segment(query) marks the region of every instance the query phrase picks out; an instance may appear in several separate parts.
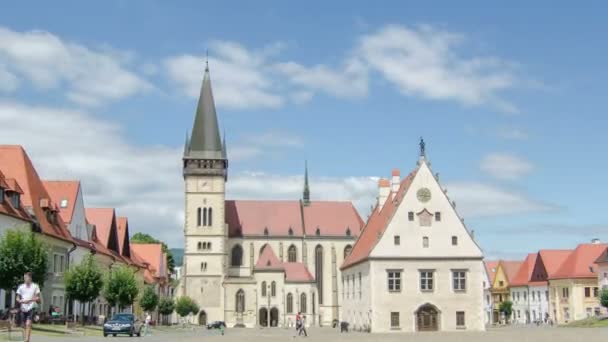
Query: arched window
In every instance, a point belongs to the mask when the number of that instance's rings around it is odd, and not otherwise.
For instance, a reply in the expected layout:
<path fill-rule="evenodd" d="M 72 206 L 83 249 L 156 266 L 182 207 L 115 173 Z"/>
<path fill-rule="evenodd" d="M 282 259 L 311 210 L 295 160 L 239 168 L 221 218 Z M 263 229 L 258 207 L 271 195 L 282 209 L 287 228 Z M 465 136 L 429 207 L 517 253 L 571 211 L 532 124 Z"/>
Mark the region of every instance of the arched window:
<path fill-rule="evenodd" d="M 208 208 L 208 219 L 207 226 L 212 226 L 212 208 Z"/>
<path fill-rule="evenodd" d="M 321 245 L 317 245 L 315 249 L 315 275 L 316 283 L 319 294 L 319 303 L 322 304 L 323 302 L 323 248 Z"/>
<path fill-rule="evenodd" d="M 197 226 L 201 226 L 202 222 L 201 219 L 201 210 L 203 210 L 199 207 L 197 210 Z"/>
<path fill-rule="evenodd" d="M 243 250 L 241 246 L 237 244 L 232 248 L 231 255 L 231 266 L 236 267 L 242 266 L 243 256 Z"/>
<path fill-rule="evenodd" d="M 277 282 L 273 281 L 271 283 L 271 296 L 274 297 L 276 296 L 276 283 Z"/>
<path fill-rule="evenodd" d="M 201 265 L 201 271 L 206 271 L 207 267 L 207 263 L 206 262 L 202 262 Z"/>
<path fill-rule="evenodd" d="M 202 245 L 204 245 L 200 242 L 198 242 L 197 247 L 199 250 L 203 248 Z"/>
<path fill-rule="evenodd" d="M 262 297 L 266 297 L 267 293 L 267 287 L 266 289 L 267 284 L 266 281 L 263 281 L 261 284 L 261 295 Z"/>
<path fill-rule="evenodd" d="M 295 245 L 291 245 L 288 249 L 288 262 L 296 262 L 297 260 L 297 251 Z"/>
<path fill-rule="evenodd" d="M 211 249 L 211 242 L 208 242 L 207 245 L 207 249 Z"/>
<path fill-rule="evenodd" d="M 307 311 L 307 307 L 306 298 L 307 298 L 305 293 L 301 293 L 300 298 L 300 310 L 298 310 L 302 313 L 306 313 Z"/>
<path fill-rule="evenodd" d="M 203 208 L 203 221 L 202 225 L 205 226 L 207 226 L 207 208 Z"/>
<path fill-rule="evenodd" d="M 346 258 L 352 251 L 352 247 L 351 245 L 347 245 L 346 247 L 345 245 L 344 252 L 344 259 L 346 259 Z"/>
<path fill-rule="evenodd" d="M 287 298 L 286 309 L 287 313 L 293 313 L 293 295 L 290 293 L 287 294 Z"/>
<path fill-rule="evenodd" d="M 242 314 L 245 310 L 245 293 L 244 293 L 243 289 L 239 289 L 236 294 L 236 308 L 235 308 L 237 313 L 241 313 Z"/>

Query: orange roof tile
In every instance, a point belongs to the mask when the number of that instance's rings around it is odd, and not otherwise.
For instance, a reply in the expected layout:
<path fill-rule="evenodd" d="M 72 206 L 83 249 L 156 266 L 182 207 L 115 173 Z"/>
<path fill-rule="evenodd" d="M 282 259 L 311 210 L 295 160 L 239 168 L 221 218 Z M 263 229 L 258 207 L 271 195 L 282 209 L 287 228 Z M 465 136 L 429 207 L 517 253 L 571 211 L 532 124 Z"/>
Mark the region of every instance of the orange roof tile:
<path fill-rule="evenodd" d="M 392 218 L 401 200 L 409 188 L 417 171 L 414 171 L 402 180 L 399 189 L 396 193 L 391 193 L 380 211 L 377 205 L 370 216 L 359 237 L 355 243 L 351 252 L 344 261 L 341 267 L 343 269 L 365 260 L 369 255 Z"/>
<path fill-rule="evenodd" d="M 4 195 L 5 198 L 0 198 L 0 214 L 10 216 L 33 224 L 33 220 L 30 216 L 25 209 L 23 204 L 21 200 L 19 205 L 16 209 L 13 205 L 12 201 L 8 199 L 6 192 Z M 0 188 L 7 189 L 8 185 L 5 177 L 0 169 Z"/>
<path fill-rule="evenodd" d="M 69 223 L 71 222 L 80 186 L 80 181 L 73 180 L 71 181 L 42 181 L 53 202 L 59 205 L 59 212 L 64 222 Z M 65 201 L 65 207 L 60 206 Z"/>
<path fill-rule="evenodd" d="M 515 280 L 515 277 L 519 270 L 523 264 L 523 261 L 505 261 L 501 260 L 500 263 L 504 272 L 508 282 L 509 282 L 509 285 L 514 278 Z"/>
<path fill-rule="evenodd" d="M 271 246 L 267 244 L 263 247 L 262 252 L 255 266 L 255 270 L 271 270 L 284 272 L 286 282 L 313 282 L 314 278 L 305 265 L 299 262 L 281 262 L 276 256 Z"/>
<path fill-rule="evenodd" d="M 165 276 L 159 273 L 162 268 L 162 259 L 163 253 L 161 244 L 139 244 L 133 243 L 131 246 L 131 254 L 144 261 L 154 270 L 153 276 L 158 278 L 163 276 Z"/>
<path fill-rule="evenodd" d="M 22 195 L 24 193 L 22 189 L 15 178 L 6 178 L 7 190 L 9 190 L 15 192 L 16 192 Z"/>
<path fill-rule="evenodd" d="M 567 258 L 573 251 L 571 250 L 540 250 L 539 252 L 538 261 L 541 262 L 545 272 L 544 272 L 547 276 L 543 280 L 550 278 L 555 275 L 555 274 L 559 268 Z"/>
<path fill-rule="evenodd" d="M 487 273 L 489 278 L 490 284 L 493 284 L 495 279 L 496 274 L 496 270 L 498 266 L 499 262 L 500 261 L 484 261 L 484 264 L 486 268 Z"/>
<path fill-rule="evenodd" d="M 392 176 L 400 176 L 400 170 L 398 169 L 393 169 L 392 172 Z"/>
<path fill-rule="evenodd" d="M 266 244 L 263 249 L 257 262 L 255 266 L 256 269 L 282 269 L 281 261 L 277 257 L 270 245 Z"/>
<path fill-rule="evenodd" d="M 360 217 L 357 211 L 351 202 L 312 201 L 309 205 L 303 207 L 305 232 L 307 236 L 315 236 L 318 227 L 320 236 L 358 236 L 364 223 Z"/>
<path fill-rule="evenodd" d="M 569 254 L 562 264 L 554 274 L 549 276 L 549 279 L 560 279 L 583 278 L 597 278 L 595 262 L 608 246 L 608 244 L 579 244 L 573 252 Z"/>
<path fill-rule="evenodd" d="M 538 253 L 529 253 L 526 258 L 512 280 L 510 280 L 509 286 L 522 286 L 526 285 L 530 282 L 533 270 L 537 259 Z"/>
<path fill-rule="evenodd" d="M 390 183 L 388 179 L 380 178 L 378 181 L 378 186 L 381 187 L 389 187 L 390 185 Z"/>
<path fill-rule="evenodd" d="M 130 248 L 128 224 L 128 217 L 119 217 L 117 220 L 117 228 L 118 236 L 119 250 L 121 255 L 128 257 L 130 257 Z"/>
<path fill-rule="evenodd" d="M 19 145 L 0 145 L 0 164 L 7 180 L 14 177 L 16 183 L 22 189 L 23 195 L 21 198 L 24 206 L 32 208 L 32 212 L 40 226 L 41 232 L 46 235 L 54 237 L 69 242 L 73 242 L 70 233 L 60 215 L 58 215 L 56 223 L 48 221 L 46 211 L 40 205 L 40 201 L 46 199 L 51 199 L 25 150 Z"/>
<path fill-rule="evenodd" d="M 118 238 L 116 230 L 115 216 L 115 212 L 113 208 L 86 208 L 85 211 L 86 218 L 89 223 L 95 225 L 95 231 L 99 241 L 108 249 L 118 252 L 119 248 Z"/>

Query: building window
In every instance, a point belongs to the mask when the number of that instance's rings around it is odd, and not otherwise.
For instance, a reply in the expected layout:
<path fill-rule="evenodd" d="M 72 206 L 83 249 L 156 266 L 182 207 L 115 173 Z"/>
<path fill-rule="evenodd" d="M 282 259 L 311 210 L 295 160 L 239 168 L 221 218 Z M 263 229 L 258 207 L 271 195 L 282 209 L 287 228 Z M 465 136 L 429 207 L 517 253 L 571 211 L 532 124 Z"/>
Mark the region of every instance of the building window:
<path fill-rule="evenodd" d="M 457 292 L 461 292 L 466 291 L 466 271 L 458 270 L 460 271 L 453 271 L 453 290 Z"/>
<path fill-rule="evenodd" d="M 399 312 L 391 312 L 390 314 L 391 324 L 391 328 L 399 328 L 400 325 Z"/>
<path fill-rule="evenodd" d="M 525 302 L 527 299 L 527 293 L 525 292 L 523 292 L 523 298 Z"/>
<path fill-rule="evenodd" d="M 565 287 L 567 288 L 562 288 L 562 297 L 565 298 L 569 298 L 569 288 Z"/>
<path fill-rule="evenodd" d="M 456 314 L 456 326 L 459 327 L 465 327 L 465 312 L 463 311 L 457 311 Z"/>
<path fill-rule="evenodd" d="M 401 291 L 401 271 L 393 270 L 387 272 L 388 286 L 388 291 L 391 292 L 397 292 Z"/>
<path fill-rule="evenodd" d="M 586 299 L 587 298 L 591 297 L 591 289 L 590 287 L 585 287 L 584 289 Z"/>
<path fill-rule="evenodd" d="M 202 226 L 207 226 L 207 208 L 203 208 L 203 219 Z"/>
<path fill-rule="evenodd" d="M 63 208 L 67 208 L 68 204 L 68 200 L 66 199 L 62 199 L 60 202 L 60 207 Z"/>
<path fill-rule="evenodd" d="M 452 245 L 454 246 L 458 245 L 458 237 L 456 236 L 452 236 L 451 241 L 452 241 Z"/>
<path fill-rule="evenodd" d="M 266 297 L 267 293 L 267 289 L 266 285 L 267 287 L 266 281 L 263 281 L 261 284 L 261 295 L 262 297 Z"/>
<path fill-rule="evenodd" d="M 408 220 L 410 221 L 414 221 L 414 212 L 410 212 L 412 211 L 408 212 Z"/>
<path fill-rule="evenodd" d="M 423 248 L 428 248 L 429 246 L 429 238 L 425 236 L 423 238 Z"/>
<path fill-rule="evenodd" d="M 597 297 L 595 298 L 599 297 L 599 289 L 598 287 L 594 287 L 593 293 L 594 297 Z"/>
<path fill-rule="evenodd" d="M 0 189 L 0 204 L 4 202 L 4 195 L 5 193 L 3 188 L 1 186 Z"/>
<path fill-rule="evenodd" d="M 236 294 L 236 308 L 235 308 L 237 313 L 244 313 L 245 305 L 245 294 L 243 289 L 239 289 Z"/>
<path fill-rule="evenodd" d="M 359 299 L 363 298 L 362 297 L 362 276 L 361 272 L 358 273 L 359 281 Z"/>
<path fill-rule="evenodd" d="M 288 249 L 288 262 L 296 262 L 297 260 L 297 251 L 295 245 L 291 245 Z"/>
<path fill-rule="evenodd" d="M 277 282 L 273 281 L 271 283 L 271 295 L 272 297 L 276 297 L 276 283 Z"/>
<path fill-rule="evenodd" d="M 323 261 L 324 260 L 323 255 L 323 249 L 321 245 L 317 245 L 315 249 L 315 278 L 317 287 L 319 294 L 319 304 L 323 304 Z"/>
<path fill-rule="evenodd" d="M 293 313 L 293 295 L 290 293 L 287 294 L 287 298 L 286 309 L 287 313 Z"/>
<path fill-rule="evenodd" d="M 535 297 L 535 293 L 536 292 L 532 291 L 532 299 L 530 300 L 535 301 L 536 300 Z"/>
<path fill-rule="evenodd" d="M 399 235 L 395 235 L 394 238 L 394 245 L 400 245 L 400 237 Z"/>
<path fill-rule="evenodd" d="M 201 271 L 206 271 L 207 267 L 207 263 L 206 262 L 202 262 L 201 265 Z"/>
<path fill-rule="evenodd" d="M 435 221 L 441 221 L 441 212 L 435 212 Z"/>
<path fill-rule="evenodd" d="M 212 208 L 208 208 L 208 217 L 207 226 L 212 226 L 212 220 L 213 216 L 212 213 Z"/>
<path fill-rule="evenodd" d="M 302 313 L 306 313 L 307 311 L 307 304 L 306 300 L 307 298 L 305 293 L 301 293 L 300 298 L 300 312 Z"/>
<path fill-rule="evenodd" d="M 549 290 L 545 291 L 546 301 L 549 301 L 549 291 L 547 291 Z"/>
<path fill-rule="evenodd" d="M 200 242 L 198 242 L 197 246 L 198 250 L 201 250 L 202 248 L 202 243 Z"/>
<path fill-rule="evenodd" d="M 347 245 L 344 249 L 343 255 L 344 253 L 344 259 L 346 259 L 348 255 L 352 252 L 352 247 L 351 245 Z"/>
<path fill-rule="evenodd" d="M 433 271 L 421 271 L 420 274 L 420 287 L 421 291 L 433 291 L 434 287 L 433 280 Z"/>
<path fill-rule="evenodd" d="M 13 193 L 12 197 L 11 198 L 12 202 L 12 206 L 16 209 L 19 209 L 20 205 L 20 197 L 19 193 Z"/>
<path fill-rule="evenodd" d="M 231 255 L 231 266 L 235 267 L 239 267 L 242 266 L 243 255 L 243 251 L 242 247 L 238 244 L 232 248 Z"/>
<path fill-rule="evenodd" d="M 500 280 L 499 283 L 499 287 L 504 287 L 504 281 Z"/>
<path fill-rule="evenodd" d="M 201 226 L 202 222 L 201 220 L 202 216 L 201 211 L 203 210 L 199 207 L 197 210 L 197 226 Z"/>

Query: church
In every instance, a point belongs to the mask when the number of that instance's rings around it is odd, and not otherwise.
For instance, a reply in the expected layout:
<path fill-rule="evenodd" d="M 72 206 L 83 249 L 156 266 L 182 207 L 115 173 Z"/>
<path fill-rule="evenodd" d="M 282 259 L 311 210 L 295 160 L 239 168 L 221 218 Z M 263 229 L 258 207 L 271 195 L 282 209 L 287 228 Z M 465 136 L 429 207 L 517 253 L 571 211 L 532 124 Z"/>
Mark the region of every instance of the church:
<path fill-rule="evenodd" d="M 328 326 L 337 321 L 348 321 L 353 328 L 370 332 L 484 330 L 483 282 L 484 277 L 483 254 L 431 169 L 422 140 L 420 156 L 415 169 L 402 179 L 399 170 L 393 170 L 391 179 L 379 179 L 377 201 L 367 222 L 363 221 L 350 201 L 311 201 L 306 167 L 301 200 L 227 200 L 224 195 L 228 178 L 228 158 L 225 141 L 220 136 L 208 65 L 204 75 L 191 135 L 186 139 L 183 158 L 183 174 L 185 185 L 185 251 L 178 295 L 186 295 L 194 299 L 201 308 L 195 321 L 200 324 L 223 320 L 228 327 L 294 327 L 296 313 L 301 312 L 309 326 Z"/>

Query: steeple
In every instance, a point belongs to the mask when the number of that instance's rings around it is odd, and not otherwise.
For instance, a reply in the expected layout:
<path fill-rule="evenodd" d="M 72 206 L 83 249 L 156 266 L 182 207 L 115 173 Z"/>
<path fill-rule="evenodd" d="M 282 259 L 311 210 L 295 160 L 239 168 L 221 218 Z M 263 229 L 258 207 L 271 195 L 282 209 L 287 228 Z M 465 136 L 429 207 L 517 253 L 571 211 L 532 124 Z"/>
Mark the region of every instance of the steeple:
<path fill-rule="evenodd" d="M 189 133 L 190 132 L 186 131 L 185 141 L 184 148 L 184 155 L 188 155 L 187 154 L 189 150 L 189 144 L 190 146 L 189 139 Z"/>
<path fill-rule="evenodd" d="M 226 142 L 226 134 L 224 129 L 222 137 L 222 157 L 227 160 Z"/>
<path fill-rule="evenodd" d="M 207 159 L 222 159 L 222 148 L 215 105 L 212 90 L 208 64 L 206 64 L 203 81 L 198 102 L 197 108 L 188 150 L 184 157 L 202 158 Z"/>
<path fill-rule="evenodd" d="M 303 200 L 303 204 L 306 206 L 310 204 L 310 191 L 309 187 L 308 174 L 307 161 L 305 161 L 305 170 L 304 181 Z"/>

